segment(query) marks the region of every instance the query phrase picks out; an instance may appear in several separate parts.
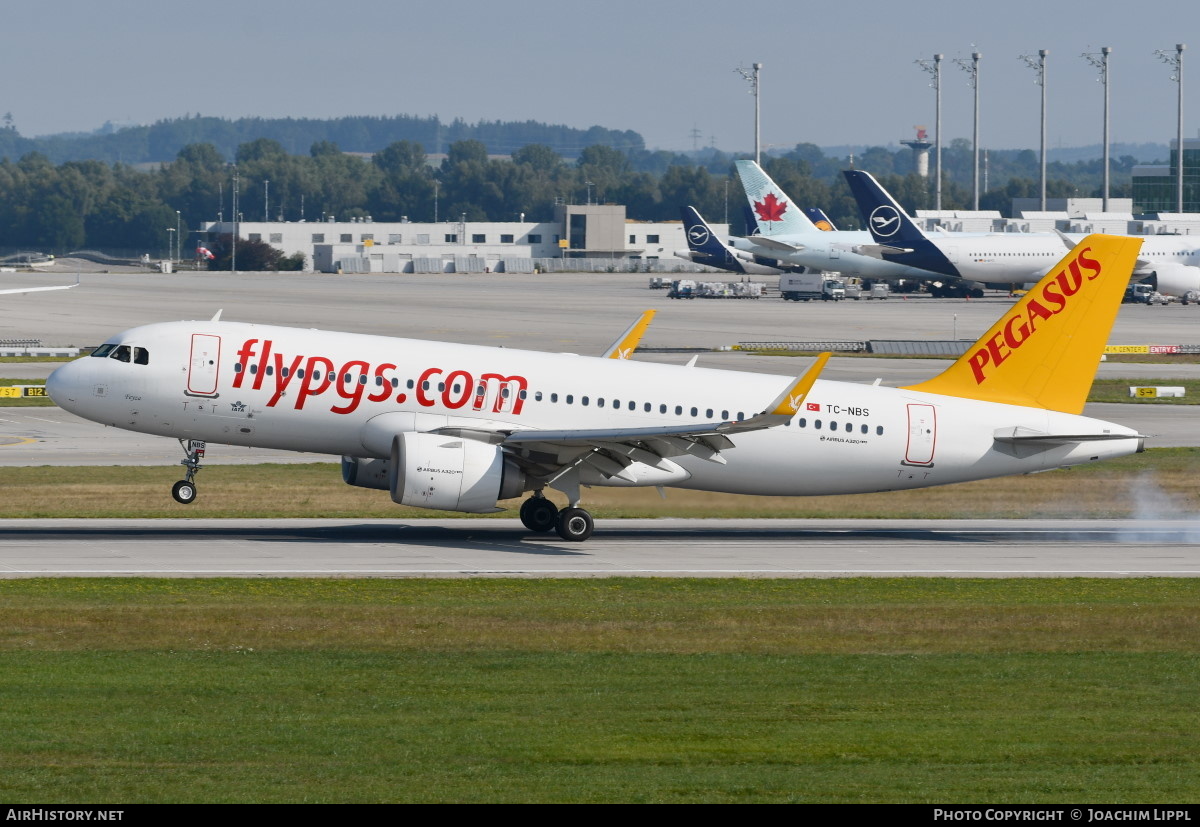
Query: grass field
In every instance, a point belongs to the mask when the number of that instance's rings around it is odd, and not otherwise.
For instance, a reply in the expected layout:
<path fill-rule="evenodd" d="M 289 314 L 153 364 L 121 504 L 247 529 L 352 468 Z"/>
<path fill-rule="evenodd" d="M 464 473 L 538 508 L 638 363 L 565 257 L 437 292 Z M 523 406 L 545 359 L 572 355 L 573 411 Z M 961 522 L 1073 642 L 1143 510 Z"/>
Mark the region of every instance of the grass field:
<path fill-rule="evenodd" d="M 678 802 L 1175 803 L 1195 801 L 1200 791 L 1200 716 L 1195 701 L 1200 685 L 1200 583 L 1194 580 L 734 580 L 54 580 L 0 581 L 0 794 L 6 802 Z"/>
<path fill-rule="evenodd" d="M 825 517 L 897 518 L 1146 517 L 1186 517 L 1200 512 L 1200 491 L 1194 482 L 1200 474 L 1200 448 L 1160 449 L 1074 469 L 917 490 L 857 495 L 814 497 L 755 497 L 669 489 L 665 500 L 653 489 L 591 488 L 584 491 L 584 504 L 599 518 L 630 517 L 687 517 L 780 518 Z M 458 513 L 406 508 L 393 504 L 387 492 L 351 487 L 342 483 L 339 466 L 330 463 L 220 466 L 218 450 L 209 454 L 212 463 L 196 477 L 200 497 L 189 506 L 176 504 L 169 495 L 170 485 L 182 475 L 180 467 L 0 467 L 0 518 L 147 518 L 164 517 L 239 518 L 253 517 L 418 519 L 422 517 L 462 517 Z M 548 489 L 547 494 L 564 506 L 566 498 Z M 503 503 L 515 509 L 519 498 Z M 513 517 L 512 509 L 496 516 Z"/>

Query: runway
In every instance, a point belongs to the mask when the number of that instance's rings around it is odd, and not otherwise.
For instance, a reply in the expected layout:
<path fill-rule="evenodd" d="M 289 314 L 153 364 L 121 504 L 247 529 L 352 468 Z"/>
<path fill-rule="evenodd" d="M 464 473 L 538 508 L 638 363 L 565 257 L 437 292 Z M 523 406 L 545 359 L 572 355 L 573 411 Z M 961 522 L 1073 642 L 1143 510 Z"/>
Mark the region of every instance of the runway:
<path fill-rule="evenodd" d="M 593 538 L 582 544 L 563 542 L 555 535 L 533 535 L 511 518 L 414 521 L 287 520 L 0 520 L 0 579 L 52 576 L 245 577 L 695 577 L 816 578 L 839 577 L 1200 577 L 1200 522 L 1185 520 L 1143 522 L 1128 520 L 600 520 Z"/>

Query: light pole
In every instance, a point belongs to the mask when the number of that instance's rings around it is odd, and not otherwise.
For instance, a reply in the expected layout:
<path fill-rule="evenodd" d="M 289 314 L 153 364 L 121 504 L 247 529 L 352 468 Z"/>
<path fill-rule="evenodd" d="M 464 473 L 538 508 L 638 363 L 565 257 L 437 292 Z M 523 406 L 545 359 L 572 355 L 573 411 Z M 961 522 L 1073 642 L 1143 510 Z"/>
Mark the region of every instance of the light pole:
<path fill-rule="evenodd" d="M 1181 43 L 1176 45 L 1174 56 L 1166 50 L 1155 50 L 1155 54 L 1172 68 L 1173 72 L 1171 79 L 1177 83 L 1178 91 L 1177 151 L 1176 156 L 1177 198 L 1177 213 L 1184 213 L 1183 198 L 1183 182 L 1184 170 L 1183 155 L 1184 151 L 1183 124 L 1183 63 L 1182 58 L 1185 45 Z"/>
<path fill-rule="evenodd" d="M 1021 55 L 1020 59 L 1037 72 L 1037 77 L 1035 81 L 1041 88 L 1041 110 L 1040 169 L 1040 211 L 1046 211 L 1046 58 L 1048 50 L 1043 49 L 1038 52 L 1037 62 L 1031 55 Z"/>
<path fill-rule="evenodd" d="M 589 181 L 584 181 L 585 185 L 587 189 L 587 195 L 586 204 L 590 206 L 591 204 L 591 187 L 593 186 L 593 182 Z"/>
<path fill-rule="evenodd" d="M 1093 53 L 1084 53 L 1080 55 L 1100 71 L 1098 81 L 1102 83 L 1104 88 L 1103 111 L 1103 190 L 1102 212 L 1108 212 L 1109 204 L 1110 179 L 1109 146 L 1109 56 L 1112 51 L 1111 47 L 1106 46 L 1101 49 L 1099 56 Z"/>
<path fill-rule="evenodd" d="M 734 69 L 746 80 L 751 84 L 750 94 L 754 95 L 755 101 L 755 163 L 761 165 L 760 154 L 761 143 L 760 138 L 760 75 L 763 63 L 754 63 L 752 71 L 741 67 Z"/>
<path fill-rule="evenodd" d="M 969 63 L 966 59 L 955 58 L 955 63 L 967 73 L 969 78 L 969 84 L 974 90 L 973 169 L 973 209 L 977 211 L 979 207 L 979 151 L 979 63 L 982 53 L 974 52 Z"/>
<path fill-rule="evenodd" d="M 165 229 L 168 233 L 169 246 L 168 247 L 168 258 L 174 262 L 175 238 L 174 233 L 176 233 L 176 228 L 169 227 Z"/>
<path fill-rule="evenodd" d="M 438 223 L 438 198 L 439 180 L 433 177 L 434 197 L 434 224 Z"/>
<path fill-rule="evenodd" d="M 269 180 L 264 180 L 264 222 L 270 222 L 269 213 Z"/>
<path fill-rule="evenodd" d="M 238 210 L 239 178 L 237 170 L 234 166 L 232 197 L 232 211 L 233 231 L 231 235 L 231 273 L 236 274 L 236 250 L 238 233 L 239 229 L 238 224 L 240 214 Z"/>
<path fill-rule="evenodd" d="M 935 90 L 935 209 L 940 211 L 942 207 L 941 135 L 941 103 L 940 80 L 940 65 L 944 56 L 936 53 L 931 61 L 917 59 L 916 63 L 932 75 L 933 80 L 930 84 Z"/>
<path fill-rule="evenodd" d="M 182 258 L 181 248 L 182 244 L 181 235 L 181 215 L 179 210 L 176 210 L 176 215 L 177 219 L 175 241 L 176 245 L 175 249 L 176 253 L 176 260 L 180 261 Z"/>

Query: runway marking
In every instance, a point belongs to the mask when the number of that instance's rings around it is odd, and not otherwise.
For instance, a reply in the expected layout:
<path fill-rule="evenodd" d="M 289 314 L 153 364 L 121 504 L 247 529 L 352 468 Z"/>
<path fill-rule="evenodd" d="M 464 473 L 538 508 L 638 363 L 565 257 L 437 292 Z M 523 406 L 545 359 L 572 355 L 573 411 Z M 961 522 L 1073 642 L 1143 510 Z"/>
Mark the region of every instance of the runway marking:
<path fill-rule="evenodd" d="M 38 441 L 34 438 L 7 436 L 0 436 L 0 447 L 10 447 L 36 443 Z"/>
<path fill-rule="evenodd" d="M 359 575 L 398 574 L 420 575 L 433 574 L 452 574 L 464 576 L 489 575 L 530 575 L 543 576 L 561 574 L 572 576 L 608 576 L 624 574 L 666 575 L 673 574 L 754 575 L 776 576 L 794 573 L 843 575 L 850 577 L 866 575 L 908 576 L 957 574 L 961 575 L 1048 576 L 1089 576 L 1110 575 L 1123 577 L 1148 575 L 1194 577 L 1198 570 L 1080 569 L 1076 570 L 924 569 L 688 569 L 624 569 L 617 571 L 602 569 L 582 570 L 546 569 L 481 569 L 465 570 L 458 568 L 436 569 L 312 569 L 303 570 L 281 569 L 141 569 L 125 568 L 103 569 L 23 569 L 11 568 L 0 572 L 0 578 L 4 574 L 89 574 L 102 573 L 107 575 L 134 574 L 152 574 L 163 577 L 178 575 L 237 575 L 260 576 L 287 575 L 335 575 L 339 577 L 351 577 Z"/>

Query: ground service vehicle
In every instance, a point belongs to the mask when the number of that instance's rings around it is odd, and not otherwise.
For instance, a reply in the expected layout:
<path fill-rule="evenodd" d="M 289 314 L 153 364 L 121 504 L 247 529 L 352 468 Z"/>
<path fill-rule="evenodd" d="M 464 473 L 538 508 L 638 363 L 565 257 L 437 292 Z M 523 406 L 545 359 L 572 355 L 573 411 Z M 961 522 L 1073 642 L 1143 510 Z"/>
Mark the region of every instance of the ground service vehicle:
<path fill-rule="evenodd" d="M 846 297 L 845 284 L 837 274 L 818 272 L 805 272 L 807 273 L 784 274 L 780 276 L 779 288 L 783 299 L 795 301 L 809 301 L 814 299 L 839 301 Z"/>

